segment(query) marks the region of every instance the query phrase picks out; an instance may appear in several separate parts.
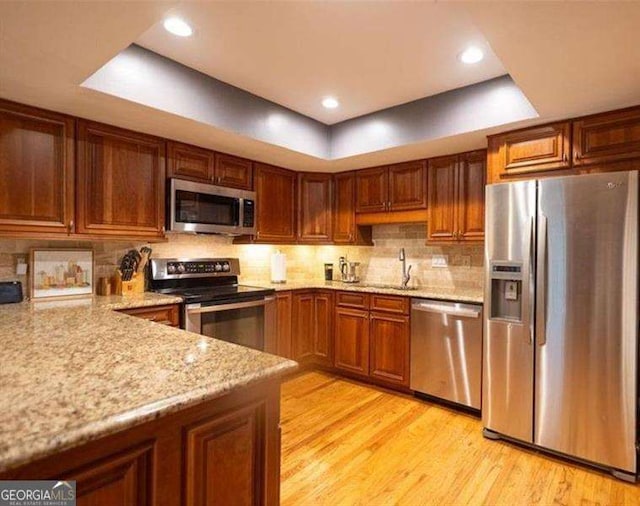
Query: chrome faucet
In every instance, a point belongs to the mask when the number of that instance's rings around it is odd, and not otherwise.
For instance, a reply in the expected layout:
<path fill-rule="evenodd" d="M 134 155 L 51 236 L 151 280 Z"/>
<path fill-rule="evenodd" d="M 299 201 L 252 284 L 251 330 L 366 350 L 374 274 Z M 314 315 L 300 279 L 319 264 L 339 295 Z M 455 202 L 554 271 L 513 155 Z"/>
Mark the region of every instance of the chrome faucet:
<path fill-rule="evenodd" d="M 401 247 L 399 254 L 399 259 L 402 263 L 402 279 L 401 288 L 406 289 L 410 280 L 410 273 L 412 265 L 406 266 L 406 260 L 405 249 Z"/>

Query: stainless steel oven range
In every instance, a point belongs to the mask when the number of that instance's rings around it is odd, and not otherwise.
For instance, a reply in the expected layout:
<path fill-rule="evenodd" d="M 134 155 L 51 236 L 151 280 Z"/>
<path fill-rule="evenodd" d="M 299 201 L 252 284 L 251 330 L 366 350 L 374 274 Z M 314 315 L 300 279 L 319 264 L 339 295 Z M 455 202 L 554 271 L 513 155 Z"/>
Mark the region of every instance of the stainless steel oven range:
<path fill-rule="evenodd" d="M 240 272 L 239 260 L 235 258 L 207 258 L 203 259 L 151 259 L 150 264 L 150 279 L 151 289 L 156 292 L 181 296 L 185 302 L 182 318 L 182 326 L 185 330 L 264 351 L 275 352 L 275 290 L 267 288 L 238 285 L 238 276 Z"/>

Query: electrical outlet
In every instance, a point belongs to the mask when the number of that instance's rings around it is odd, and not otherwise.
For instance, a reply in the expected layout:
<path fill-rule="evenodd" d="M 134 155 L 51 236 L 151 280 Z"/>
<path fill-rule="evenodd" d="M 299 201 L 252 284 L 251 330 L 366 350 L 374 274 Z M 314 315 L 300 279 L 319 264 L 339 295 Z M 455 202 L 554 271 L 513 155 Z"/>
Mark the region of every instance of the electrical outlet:
<path fill-rule="evenodd" d="M 21 276 L 23 276 L 27 274 L 27 259 L 26 255 L 22 254 L 16 254 L 15 256 L 16 270 L 16 275 Z"/>
<path fill-rule="evenodd" d="M 431 259 L 431 266 L 434 268 L 446 268 L 448 265 L 448 255 L 433 255 Z"/>
<path fill-rule="evenodd" d="M 471 256 L 469 255 L 462 255 L 461 258 L 461 266 L 466 267 L 470 267 L 471 265 Z"/>

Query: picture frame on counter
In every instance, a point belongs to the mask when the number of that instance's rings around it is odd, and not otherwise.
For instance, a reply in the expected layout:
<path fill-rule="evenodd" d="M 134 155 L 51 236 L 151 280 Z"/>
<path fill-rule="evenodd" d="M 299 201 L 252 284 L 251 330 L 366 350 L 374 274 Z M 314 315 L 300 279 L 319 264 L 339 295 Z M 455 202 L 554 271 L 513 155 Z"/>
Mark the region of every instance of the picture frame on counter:
<path fill-rule="evenodd" d="M 92 249 L 69 248 L 31 248 L 30 253 L 30 295 L 32 300 L 54 299 L 88 297 L 93 295 L 95 286 L 94 277 L 94 253 Z"/>

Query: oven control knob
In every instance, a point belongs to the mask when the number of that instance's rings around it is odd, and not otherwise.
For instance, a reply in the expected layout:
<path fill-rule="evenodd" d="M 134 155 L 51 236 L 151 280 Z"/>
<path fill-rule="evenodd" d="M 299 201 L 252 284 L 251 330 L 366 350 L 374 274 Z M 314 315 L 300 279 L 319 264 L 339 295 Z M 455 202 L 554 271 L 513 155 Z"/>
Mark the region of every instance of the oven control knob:
<path fill-rule="evenodd" d="M 222 271 L 222 265 L 220 263 L 216 263 L 215 266 L 215 271 L 220 272 L 218 271 Z"/>
<path fill-rule="evenodd" d="M 174 274 L 176 271 L 175 265 L 173 264 L 168 264 L 167 267 L 167 273 L 170 274 Z"/>
<path fill-rule="evenodd" d="M 230 271 L 230 267 L 228 263 L 224 263 L 222 269 L 226 272 Z"/>
<path fill-rule="evenodd" d="M 176 268 L 178 273 L 184 273 L 186 269 L 184 264 L 180 263 L 181 264 L 177 264 Z"/>

